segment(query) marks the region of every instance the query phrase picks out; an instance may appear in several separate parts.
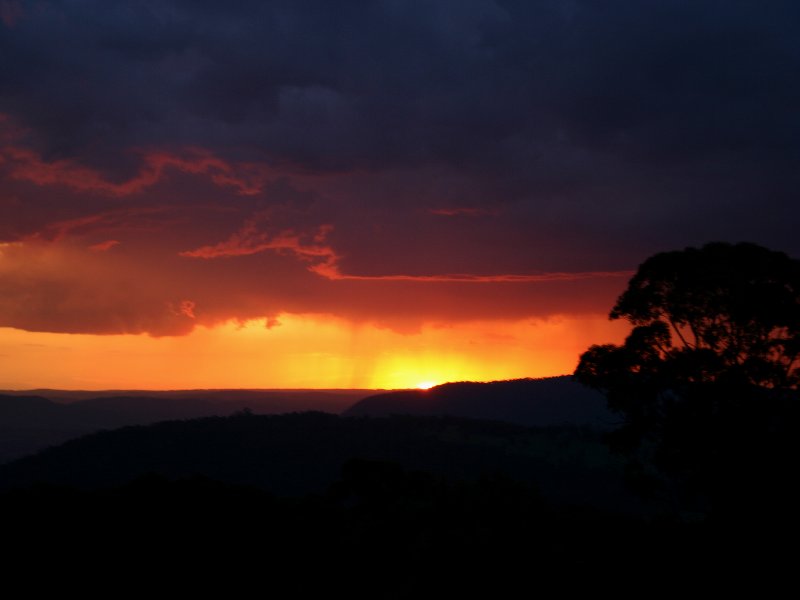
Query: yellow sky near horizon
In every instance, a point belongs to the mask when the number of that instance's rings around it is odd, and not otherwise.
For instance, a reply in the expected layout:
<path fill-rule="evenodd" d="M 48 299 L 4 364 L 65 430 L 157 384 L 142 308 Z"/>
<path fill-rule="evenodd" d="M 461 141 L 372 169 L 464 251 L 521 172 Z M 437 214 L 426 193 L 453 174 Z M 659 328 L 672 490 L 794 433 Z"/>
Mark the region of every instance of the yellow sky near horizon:
<path fill-rule="evenodd" d="M 449 381 L 469 380 L 480 381 L 559 375 L 572 372 L 580 354 L 593 343 L 621 342 L 626 328 L 623 323 L 609 322 L 605 316 L 515 320 L 472 321 L 455 324 L 428 324 L 413 332 L 399 332 L 367 323 L 358 324 L 326 315 L 283 315 L 268 329 L 264 320 L 229 322 L 213 327 L 198 326 L 186 336 L 154 337 L 147 335 L 99 335 L 32 332 L 0 327 L 0 389 L 19 390 L 41 388 L 94 390 L 117 389 L 285 388 L 329 389 L 340 388 L 386 389 L 411 388 L 426 382 L 437 384 Z"/>

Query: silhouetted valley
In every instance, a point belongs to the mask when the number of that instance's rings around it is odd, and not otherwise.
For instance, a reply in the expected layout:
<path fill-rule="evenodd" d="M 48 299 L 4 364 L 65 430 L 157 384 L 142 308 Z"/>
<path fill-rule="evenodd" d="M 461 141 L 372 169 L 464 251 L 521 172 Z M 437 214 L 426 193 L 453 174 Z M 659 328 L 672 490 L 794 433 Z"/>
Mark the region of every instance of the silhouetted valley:
<path fill-rule="evenodd" d="M 223 416 L 247 409 L 258 414 L 272 414 L 311 410 L 338 413 L 374 391 L 366 390 L 203 390 L 147 392 L 143 391 L 119 391 L 97 392 L 51 390 L 33 390 L 25 393 L 5 392 L 0 395 L 0 463 L 5 462 L 101 429 L 112 429 L 129 425 L 144 425 L 166 420 L 187 419 L 210 416 Z"/>

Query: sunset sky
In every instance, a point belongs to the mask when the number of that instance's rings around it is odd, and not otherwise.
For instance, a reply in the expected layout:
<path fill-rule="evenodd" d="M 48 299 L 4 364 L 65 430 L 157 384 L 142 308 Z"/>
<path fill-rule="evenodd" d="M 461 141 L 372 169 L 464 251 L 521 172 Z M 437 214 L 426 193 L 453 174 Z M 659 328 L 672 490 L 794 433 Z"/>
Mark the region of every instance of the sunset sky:
<path fill-rule="evenodd" d="M 656 252 L 714 241 L 750 241 L 800 256 L 800 5 L 795 1 L 601 0 L 275 0 L 0 0 L 0 389 L 223 388 L 394 388 L 456 380 L 486 380 L 570 373 L 589 344 L 621 341 L 627 328 L 606 315 L 640 262 Z"/>

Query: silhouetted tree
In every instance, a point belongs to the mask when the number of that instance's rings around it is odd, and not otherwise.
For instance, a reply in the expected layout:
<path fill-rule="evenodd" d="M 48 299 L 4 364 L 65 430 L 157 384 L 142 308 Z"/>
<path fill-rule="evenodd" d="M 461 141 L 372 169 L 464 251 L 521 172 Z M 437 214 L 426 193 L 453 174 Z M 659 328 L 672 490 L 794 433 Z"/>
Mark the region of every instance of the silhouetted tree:
<path fill-rule="evenodd" d="M 796 411 L 796 392 L 800 378 L 800 261 L 753 244 L 710 243 L 705 246 L 654 255 L 642 264 L 610 313 L 610 319 L 626 318 L 633 327 L 623 344 L 593 346 L 582 355 L 575 373 L 576 380 L 605 393 L 610 408 L 624 416 L 624 424 L 611 438 L 617 449 L 630 453 L 646 451 L 656 466 L 669 474 L 681 474 L 703 489 L 726 487 L 735 476 L 772 444 L 771 438 L 784 436 L 776 416 Z"/>

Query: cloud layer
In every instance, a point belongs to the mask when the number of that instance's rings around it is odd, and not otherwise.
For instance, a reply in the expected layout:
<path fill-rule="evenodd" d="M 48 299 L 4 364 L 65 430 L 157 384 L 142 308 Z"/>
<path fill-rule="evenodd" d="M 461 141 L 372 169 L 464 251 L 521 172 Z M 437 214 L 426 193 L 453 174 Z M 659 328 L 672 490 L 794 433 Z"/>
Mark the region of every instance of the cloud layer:
<path fill-rule="evenodd" d="M 197 325 L 302 312 L 325 313 L 411 331 L 427 321 L 530 317 L 606 312 L 636 265 L 653 252 L 716 240 L 750 240 L 800 256 L 796 194 L 800 186 L 800 78 L 800 10 L 796 2 L 645 0 L 636 2 L 440 0 L 430 2 L 293 0 L 263 2 L 2 0 L 0 9 L 0 326 L 59 332 L 185 334 Z"/>

